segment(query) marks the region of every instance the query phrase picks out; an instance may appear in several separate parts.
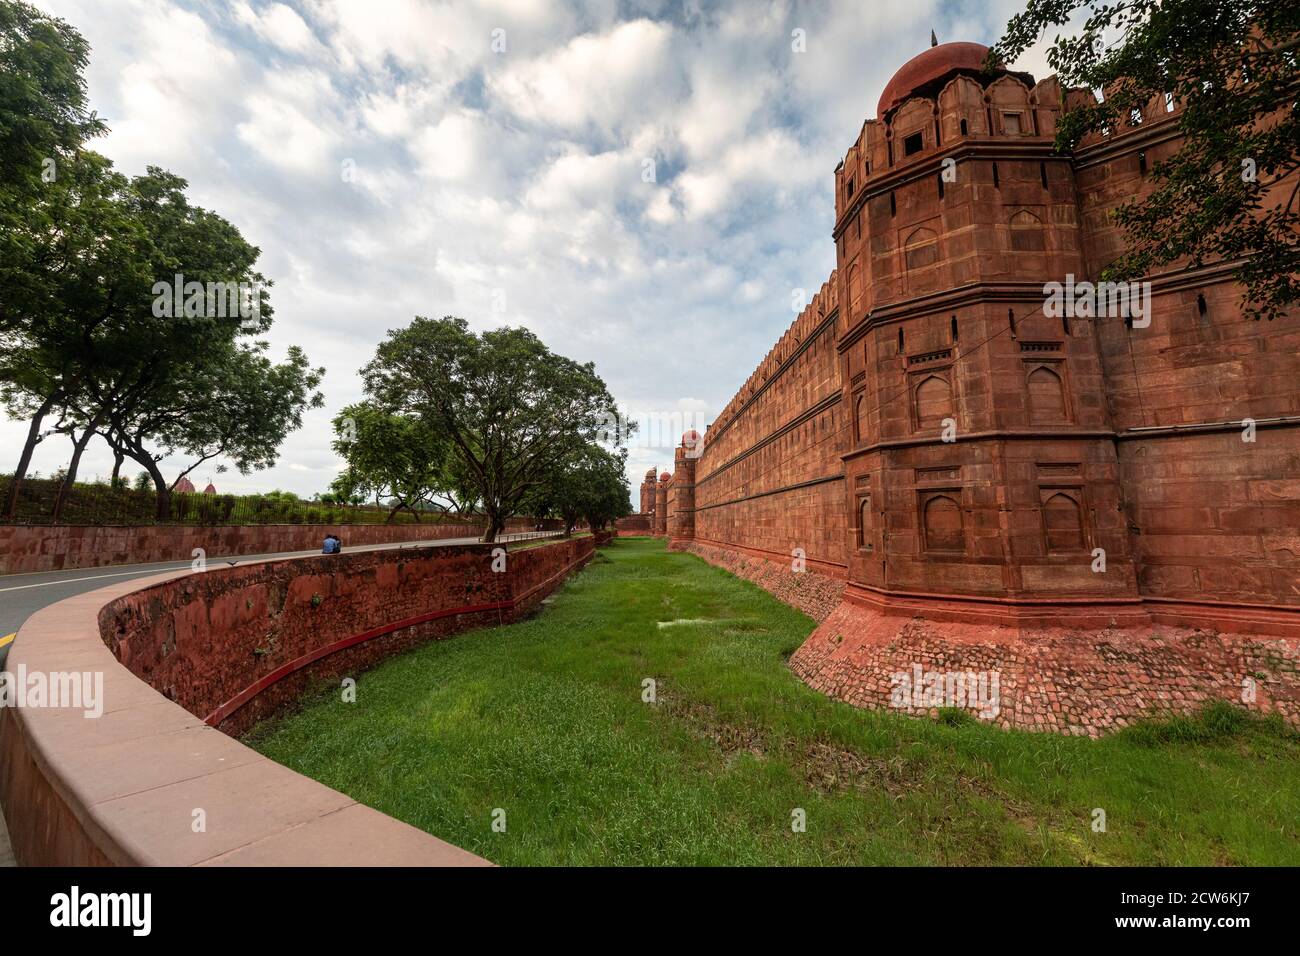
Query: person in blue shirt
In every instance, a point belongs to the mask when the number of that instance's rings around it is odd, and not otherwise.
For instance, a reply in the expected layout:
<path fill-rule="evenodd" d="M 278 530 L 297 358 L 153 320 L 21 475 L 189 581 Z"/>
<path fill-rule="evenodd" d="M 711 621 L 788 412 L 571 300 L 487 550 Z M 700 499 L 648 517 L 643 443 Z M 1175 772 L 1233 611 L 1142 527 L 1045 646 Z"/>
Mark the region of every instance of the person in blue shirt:
<path fill-rule="evenodd" d="M 322 553 L 327 554 L 336 554 L 341 553 L 341 540 L 335 535 L 331 533 L 324 538 Z"/>

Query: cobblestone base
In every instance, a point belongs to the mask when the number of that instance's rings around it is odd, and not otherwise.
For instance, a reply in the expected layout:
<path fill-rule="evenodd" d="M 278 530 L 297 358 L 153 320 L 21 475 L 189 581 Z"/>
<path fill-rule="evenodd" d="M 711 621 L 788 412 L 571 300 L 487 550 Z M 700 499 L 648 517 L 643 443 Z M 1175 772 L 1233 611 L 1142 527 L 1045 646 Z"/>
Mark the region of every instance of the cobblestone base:
<path fill-rule="evenodd" d="M 815 689 L 859 707 L 896 709 L 909 713 L 934 715 L 940 706 L 959 706 L 1002 727 L 1096 737 L 1142 718 L 1193 713 L 1216 697 L 1263 713 L 1279 713 L 1291 725 L 1300 725 L 1300 640 L 1281 638 L 1262 638 L 1160 626 L 1126 629 L 1008 628 L 885 616 L 874 610 L 843 601 L 789 660 L 793 672 Z M 963 694 L 963 686 L 979 686 L 982 695 Z"/>
<path fill-rule="evenodd" d="M 815 572 L 809 571 L 794 573 L 789 564 L 772 561 L 746 554 L 696 543 L 683 546 L 673 546 L 673 550 L 682 550 L 697 555 L 709 563 L 760 586 L 783 602 L 805 613 L 819 623 L 825 620 L 841 602 L 846 582 Z"/>

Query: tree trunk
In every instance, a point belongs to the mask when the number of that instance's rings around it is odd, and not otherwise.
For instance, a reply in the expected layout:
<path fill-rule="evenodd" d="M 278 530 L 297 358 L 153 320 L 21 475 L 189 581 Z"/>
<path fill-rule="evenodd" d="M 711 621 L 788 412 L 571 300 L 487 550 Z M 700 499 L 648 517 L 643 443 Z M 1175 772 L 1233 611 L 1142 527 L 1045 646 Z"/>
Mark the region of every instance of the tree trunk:
<path fill-rule="evenodd" d="M 154 482 L 156 495 L 155 520 L 163 522 L 170 520 L 170 505 L 171 493 L 155 459 L 141 448 L 137 448 L 130 451 L 130 456 L 145 468 Z"/>
<path fill-rule="evenodd" d="M 483 539 L 483 543 L 492 543 L 496 541 L 497 537 L 504 528 L 505 522 L 498 516 L 492 512 L 488 512 L 487 517 L 487 524 L 485 528 Z"/>
<path fill-rule="evenodd" d="M 116 488 L 120 480 L 120 470 L 124 460 L 124 454 L 119 450 L 114 447 L 114 465 L 110 483 L 112 487 Z"/>
<path fill-rule="evenodd" d="M 53 406 L 57 396 L 53 395 L 45 400 L 33 416 L 26 441 L 8 488 L 3 513 L 0 517 L 4 520 L 11 520 L 15 519 L 20 486 L 31 461 L 35 447 L 40 441 L 39 434 L 40 426 L 45 416 Z"/>
<path fill-rule="evenodd" d="M 97 420 L 85 429 L 81 437 L 74 441 L 74 451 L 67 471 L 58 491 L 51 517 L 56 523 L 61 517 L 68 498 L 73 488 L 78 471 L 81 457 L 89 441 L 95 433 Z"/>

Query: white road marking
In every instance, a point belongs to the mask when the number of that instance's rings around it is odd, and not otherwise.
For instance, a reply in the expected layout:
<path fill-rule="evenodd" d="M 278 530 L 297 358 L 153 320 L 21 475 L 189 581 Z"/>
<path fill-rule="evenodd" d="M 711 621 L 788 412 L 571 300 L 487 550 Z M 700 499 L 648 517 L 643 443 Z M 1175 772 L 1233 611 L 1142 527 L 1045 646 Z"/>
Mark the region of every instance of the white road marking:
<path fill-rule="evenodd" d="M 86 581 L 112 577 L 132 575 L 137 576 L 145 576 L 156 573 L 164 573 L 170 570 L 181 570 L 184 566 L 172 568 L 164 568 L 142 571 L 138 570 L 109 574 L 105 574 L 38 583 L 4 588 L 0 588 L 0 593 L 38 587 L 77 583 L 81 581 Z"/>

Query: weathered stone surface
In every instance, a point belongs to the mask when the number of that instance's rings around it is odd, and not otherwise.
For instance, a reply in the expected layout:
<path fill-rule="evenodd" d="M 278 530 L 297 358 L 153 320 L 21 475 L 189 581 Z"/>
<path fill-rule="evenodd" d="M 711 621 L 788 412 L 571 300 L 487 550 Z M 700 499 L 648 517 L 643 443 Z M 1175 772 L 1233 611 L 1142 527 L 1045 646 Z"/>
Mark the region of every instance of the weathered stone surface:
<path fill-rule="evenodd" d="M 713 547 L 699 543 L 686 543 L 670 546 L 694 554 L 713 564 L 760 586 L 785 603 L 802 611 L 814 620 L 820 622 L 826 619 L 840 603 L 846 582 L 813 572 L 794 572 L 790 562 L 781 564 L 763 557 L 728 549 Z"/>
<path fill-rule="evenodd" d="M 1300 642 L 1284 638 L 1255 638 L 1186 628 L 1154 627 L 1131 629 L 1008 628 L 883 615 L 875 610 L 844 601 L 790 658 L 790 668 L 811 687 L 860 707 L 933 714 L 939 709 L 900 692 L 918 667 L 923 674 L 982 674 L 997 691 L 992 713 L 959 701 L 955 704 L 1002 727 L 1094 736 L 1123 727 L 1136 719 L 1192 713 L 1215 698 L 1261 713 L 1276 713 L 1292 724 L 1300 724 Z"/>

